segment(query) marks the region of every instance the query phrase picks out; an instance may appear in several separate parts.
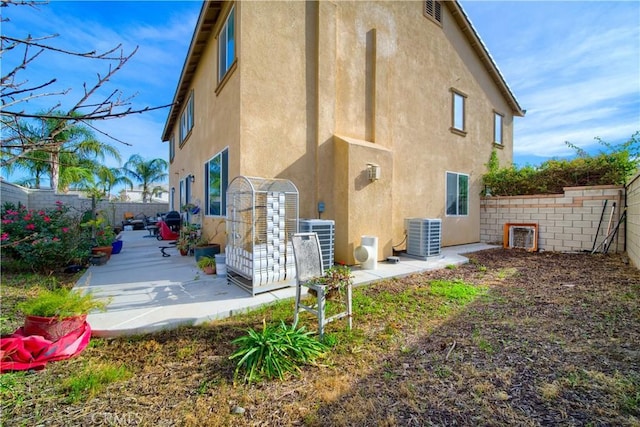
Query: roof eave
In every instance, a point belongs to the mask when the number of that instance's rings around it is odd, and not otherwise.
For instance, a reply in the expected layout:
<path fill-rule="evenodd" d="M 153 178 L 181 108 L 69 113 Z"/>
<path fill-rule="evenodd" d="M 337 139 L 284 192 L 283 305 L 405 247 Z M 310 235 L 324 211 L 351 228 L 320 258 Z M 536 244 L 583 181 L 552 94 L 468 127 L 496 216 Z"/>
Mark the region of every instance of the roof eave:
<path fill-rule="evenodd" d="M 180 77 L 168 116 L 162 134 L 162 141 L 168 141 L 170 138 L 170 134 L 176 122 L 183 102 L 186 97 L 198 64 L 217 21 L 221 10 L 223 1 L 204 1 L 202 5 L 198 19 L 181 73 Z"/>
<path fill-rule="evenodd" d="M 515 116 L 523 117 L 526 111 L 521 108 L 514 94 L 508 85 L 504 77 L 471 22 L 469 18 L 457 0 L 453 1 L 444 1 L 443 3 L 447 5 L 454 18 L 460 27 L 470 43 L 472 47 L 476 52 L 492 78 L 510 105 Z"/>

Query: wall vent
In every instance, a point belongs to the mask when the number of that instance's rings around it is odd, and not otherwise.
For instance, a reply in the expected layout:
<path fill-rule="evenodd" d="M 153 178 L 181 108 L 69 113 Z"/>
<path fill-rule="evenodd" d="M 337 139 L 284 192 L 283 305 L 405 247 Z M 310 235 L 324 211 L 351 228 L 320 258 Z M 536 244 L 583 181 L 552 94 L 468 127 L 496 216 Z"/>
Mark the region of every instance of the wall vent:
<path fill-rule="evenodd" d="M 439 1 L 431 0 L 425 0 L 424 5 L 424 14 L 429 17 L 433 19 L 439 23 L 442 23 L 442 6 Z"/>
<path fill-rule="evenodd" d="M 407 218 L 405 221 L 405 227 L 407 234 L 406 254 L 409 256 L 426 260 L 429 257 L 440 255 L 441 249 L 441 236 L 442 224 L 441 219 L 417 218 Z"/>
<path fill-rule="evenodd" d="M 524 249 L 528 251 L 537 251 L 538 247 L 538 225 L 534 223 L 506 223 L 504 226 L 503 247 L 508 248 L 513 248 Z"/>

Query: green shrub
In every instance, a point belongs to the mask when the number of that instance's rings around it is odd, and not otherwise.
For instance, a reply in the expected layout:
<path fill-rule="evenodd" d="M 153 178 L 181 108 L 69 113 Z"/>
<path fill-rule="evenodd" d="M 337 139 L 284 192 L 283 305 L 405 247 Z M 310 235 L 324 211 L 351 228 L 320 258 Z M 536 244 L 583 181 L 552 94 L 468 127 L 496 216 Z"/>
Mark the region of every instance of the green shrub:
<path fill-rule="evenodd" d="M 627 142 L 613 146 L 599 138 L 595 139 L 606 149 L 595 155 L 589 155 L 583 150 L 570 143 L 566 143 L 576 151 L 577 157 L 570 160 L 562 160 L 554 159 L 543 162 L 540 166 L 534 167 L 529 165 L 519 168 L 515 166 L 500 168 L 497 161 L 497 155 L 494 149 L 487 165 L 488 172 L 483 176 L 483 183 L 487 192 L 496 196 L 530 195 L 539 194 L 562 194 L 564 187 L 601 185 L 624 185 L 636 172 L 640 160 L 638 156 L 640 148 L 640 132 L 636 132 Z"/>
<path fill-rule="evenodd" d="M 92 242 L 80 228 L 80 217 L 72 213 L 69 207 L 64 205 L 60 202 L 56 202 L 56 207 L 52 209 L 36 210 L 29 210 L 22 205 L 15 206 L 9 203 L 4 204 L 1 213 L 0 239 L 3 255 L 8 259 L 14 261 L 16 266 L 28 266 L 33 272 L 50 272 L 64 268 L 71 263 L 82 264 L 88 259 Z"/>
<path fill-rule="evenodd" d="M 249 383 L 263 379 L 284 378 L 285 373 L 299 373 L 301 365 L 312 363 L 317 358 L 324 354 L 326 346 L 314 338 L 311 331 L 306 331 L 304 327 L 289 326 L 282 322 L 277 326 L 267 326 L 263 319 L 263 328 L 261 332 L 249 329 L 247 334 L 238 338 L 232 342 L 241 347 L 228 358 L 232 359 L 239 359 L 234 376 L 237 380 L 241 369 L 245 371 L 243 380 Z"/>
<path fill-rule="evenodd" d="M 108 300 L 98 300 L 90 293 L 82 293 L 66 288 L 59 288 L 52 290 L 44 290 L 39 293 L 37 297 L 28 300 L 18 304 L 17 308 L 26 315 L 30 315 L 46 317 L 58 317 L 63 318 L 86 314 L 95 309 L 104 310 L 108 304 Z"/>

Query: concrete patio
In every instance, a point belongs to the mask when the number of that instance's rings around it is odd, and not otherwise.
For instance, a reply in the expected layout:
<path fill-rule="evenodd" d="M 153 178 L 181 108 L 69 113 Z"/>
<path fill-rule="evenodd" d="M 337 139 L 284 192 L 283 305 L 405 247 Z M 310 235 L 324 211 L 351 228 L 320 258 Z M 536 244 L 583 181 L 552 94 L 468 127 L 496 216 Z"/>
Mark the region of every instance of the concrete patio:
<path fill-rule="evenodd" d="M 223 318 L 283 299 L 295 297 L 295 279 L 285 283 L 287 287 L 253 296 L 237 286 L 228 284 L 225 277 L 204 275 L 197 267 L 193 256 L 181 256 L 175 248 L 166 250 L 172 257 L 162 257 L 159 247 L 168 243 L 148 236 L 148 231 L 123 231 L 124 246 L 121 253 L 112 256 L 107 264 L 100 266 L 91 266 L 77 282 L 76 289 L 90 289 L 96 296 L 112 298 L 106 312 L 89 314 L 88 318 L 94 336 L 107 337 L 142 334 L 183 325 L 194 325 Z M 459 265 L 468 261 L 463 254 L 494 247 L 481 243 L 443 248 L 440 256 L 424 261 L 401 256 L 398 264 L 379 262 L 376 270 L 362 270 L 357 266 L 352 269 L 356 286 L 391 277 L 399 277 L 423 271 L 442 268 L 451 264 Z"/>

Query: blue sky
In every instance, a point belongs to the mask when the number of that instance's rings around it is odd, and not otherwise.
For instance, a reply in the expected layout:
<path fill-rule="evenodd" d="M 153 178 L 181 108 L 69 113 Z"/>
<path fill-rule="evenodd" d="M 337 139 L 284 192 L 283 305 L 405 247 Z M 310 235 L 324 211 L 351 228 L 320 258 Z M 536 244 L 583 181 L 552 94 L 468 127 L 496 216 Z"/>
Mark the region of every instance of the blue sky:
<path fill-rule="evenodd" d="M 598 150 L 594 136 L 613 143 L 625 141 L 640 127 L 640 2 L 544 1 L 486 1 L 462 0 L 461 4 L 527 114 L 515 120 L 514 162 L 537 164 L 551 157 L 569 156 L 574 153 L 563 142 L 569 141 L 588 150 Z M 125 96 L 137 94 L 130 106 L 135 109 L 171 103 L 201 5 L 200 1 L 98 1 L 54 1 L 32 8 L 23 6 L 2 8 L 3 18 L 10 18 L 2 27 L 3 34 L 20 37 L 29 34 L 35 37 L 60 34 L 50 42 L 57 46 L 78 51 L 105 50 L 122 43 L 125 53 L 139 45 L 139 51 L 105 88 L 103 94 L 119 88 Z M 83 81 L 92 84 L 96 72 L 104 73 L 104 64 L 47 53 L 21 74 L 35 84 L 53 76 L 58 78 L 57 89 L 72 88 L 71 95 L 36 99 L 24 107 L 32 112 L 42 110 L 59 99 L 65 106 L 81 94 Z M 132 145 L 127 146 L 104 137 L 99 138 L 116 146 L 125 161 L 131 154 L 138 153 L 147 158 L 168 157 L 167 145 L 160 141 L 168 109 L 98 123 L 99 129 Z M 2 59 L 4 72 L 10 68 L 12 58 L 7 53 Z"/>

